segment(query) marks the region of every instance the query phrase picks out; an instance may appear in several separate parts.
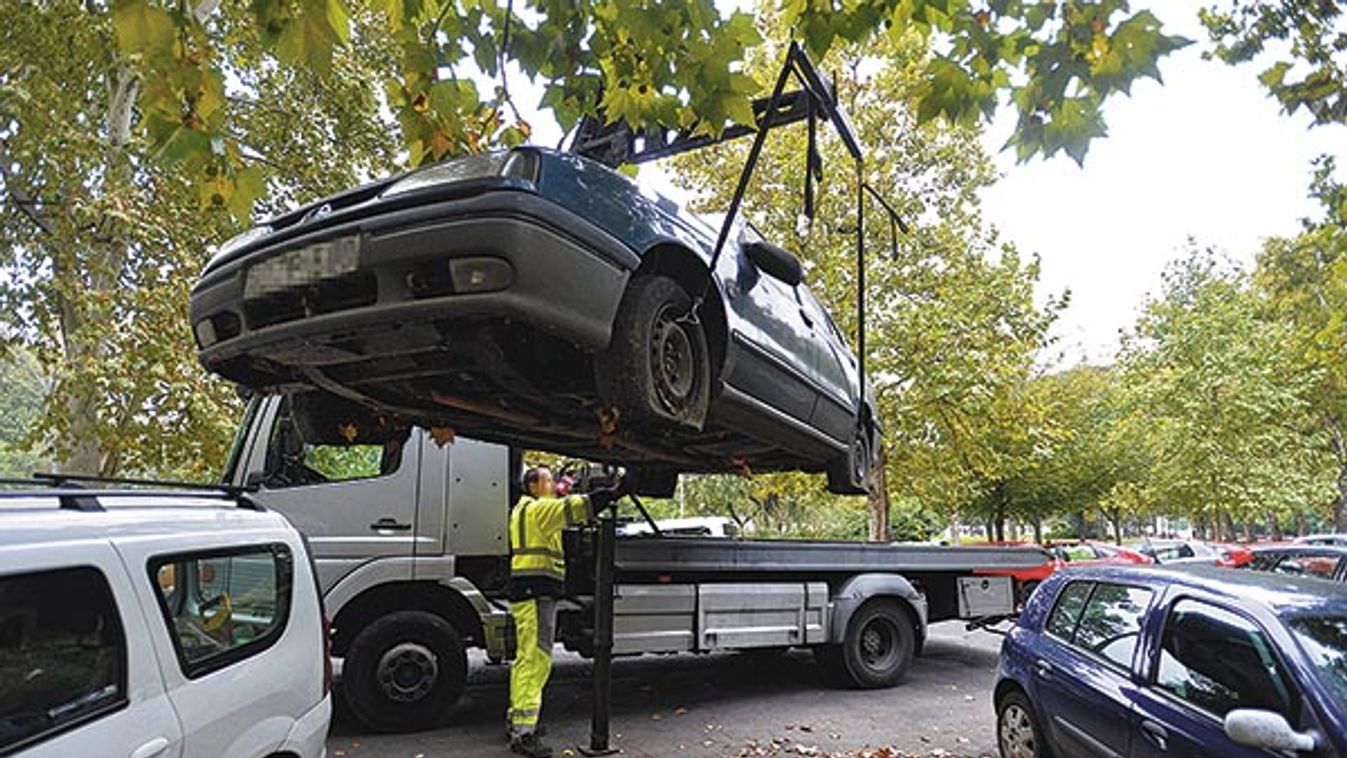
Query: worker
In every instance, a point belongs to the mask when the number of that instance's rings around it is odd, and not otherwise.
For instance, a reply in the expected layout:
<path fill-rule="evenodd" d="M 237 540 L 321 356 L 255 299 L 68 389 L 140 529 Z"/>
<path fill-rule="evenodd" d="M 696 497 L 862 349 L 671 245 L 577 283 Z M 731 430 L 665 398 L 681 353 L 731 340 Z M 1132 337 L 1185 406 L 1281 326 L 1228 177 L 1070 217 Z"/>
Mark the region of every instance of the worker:
<path fill-rule="evenodd" d="M 516 653 L 510 672 L 509 738 L 511 751 L 532 758 L 548 758 L 552 750 L 541 739 L 538 727 L 543 691 L 551 671 L 557 602 L 564 592 L 565 564 L 562 542 L 564 528 L 589 521 L 627 492 L 625 482 L 584 495 L 558 496 L 556 484 L 549 468 L 539 466 L 530 468 L 523 474 L 522 485 L 523 494 L 510 513 L 511 574 L 508 589 L 516 633 Z"/>

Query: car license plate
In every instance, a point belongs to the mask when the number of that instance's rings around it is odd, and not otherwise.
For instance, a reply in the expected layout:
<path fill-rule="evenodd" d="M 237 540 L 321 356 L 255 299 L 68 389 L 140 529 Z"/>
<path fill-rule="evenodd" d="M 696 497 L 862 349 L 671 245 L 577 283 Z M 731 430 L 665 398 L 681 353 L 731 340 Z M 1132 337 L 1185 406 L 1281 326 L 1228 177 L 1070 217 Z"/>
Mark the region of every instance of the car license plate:
<path fill-rule="evenodd" d="M 254 299 L 278 292 L 307 286 L 354 272 L 358 268 L 359 248 L 359 236 L 350 236 L 313 244 L 286 252 L 256 264 L 247 270 L 244 289 L 244 299 Z"/>

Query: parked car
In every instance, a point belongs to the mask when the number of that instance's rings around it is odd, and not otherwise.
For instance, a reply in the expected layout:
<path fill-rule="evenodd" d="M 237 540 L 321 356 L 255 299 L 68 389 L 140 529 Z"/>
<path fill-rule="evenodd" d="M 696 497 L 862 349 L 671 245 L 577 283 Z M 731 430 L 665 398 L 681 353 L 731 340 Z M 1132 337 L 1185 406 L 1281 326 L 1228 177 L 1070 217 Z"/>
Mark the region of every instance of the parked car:
<path fill-rule="evenodd" d="M 1154 559 L 1138 551 L 1116 545 L 1091 541 L 1080 541 L 1067 543 L 1051 543 L 1047 546 L 1062 565 L 1080 566 L 1089 565 L 1148 565 L 1154 563 Z"/>
<path fill-rule="evenodd" d="M 1325 545 L 1282 545 L 1254 549 L 1254 557 L 1249 566 L 1252 570 L 1300 576 L 1312 576 L 1341 582 L 1347 580 L 1347 546 Z"/>
<path fill-rule="evenodd" d="M 1192 566 L 1179 570 L 1156 567 L 1093 567 L 1055 575 L 1038 589 L 1003 642 L 994 692 L 998 742 L 1003 758 L 1130 756 L 1137 758 L 1264 758 L 1273 753 L 1347 757 L 1347 587 L 1322 580 Z"/>
<path fill-rule="evenodd" d="M 191 296 L 191 321 L 203 366 L 246 387 L 271 390 L 317 389 L 380 408 L 392 418 L 487 440 L 627 465 L 637 492 L 669 497 L 681 471 L 826 471 L 832 492 L 863 493 L 879 446 L 880 429 L 869 390 L 863 397 L 857 359 L 833 320 L 804 282 L 801 264 L 793 255 L 738 220 L 712 272 L 717 228 L 597 162 L 554 150 L 523 148 L 456 159 L 325 198 L 227 241 L 207 265 Z M 316 401 L 314 426 L 353 428 L 350 420 L 323 414 L 324 404 Z"/>
<path fill-rule="evenodd" d="M 139 758 L 321 758 L 332 709 L 327 634 L 314 572 L 300 534 L 278 514 L 241 508 L 228 498 L 186 499 L 163 492 L 104 498 L 94 491 L 0 495 L 0 716 L 0 755 L 33 758 L 112 756 Z"/>
<path fill-rule="evenodd" d="M 1186 563 L 1214 565 L 1229 568 L 1243 567 L 1253 560 L 1253 553 L 1251 549 L 1240 545 L 1212 543 L 1189 540 L 1147 540 L 1138 547 L 1138 551 L 1154 559 L 1157 564 L 1182 564 Z"/>
<path fill-rule="evenodd" d="M 1347 534 L 1333 533 L 1328 533 L 1324 534 L 1316 534 L 1299 537 L 1295 540 L 1295 543 L 1313 545 L 1342 545 L 1347 546 Z"/>
<path fill-rule="evenodd" d="M 1018 598 L 1022 604 L 1043 581 L 1061 569 L 1068 567 L 1099 565 L 1147 565 L 1155 562 L 1152 558 L 1137 551 L 1109 544 L 1082 540 L 1082 541 L 1049 543 L 1043 546 L 1052 556 L 1053 560 L 1041 566 L 1027 569 L 999 570 L 985 572 L 994 575 L 1008 575 L 1014 579 Z M 994 543 L 999 544 L 1030 544 L 1026 543 Z"/>

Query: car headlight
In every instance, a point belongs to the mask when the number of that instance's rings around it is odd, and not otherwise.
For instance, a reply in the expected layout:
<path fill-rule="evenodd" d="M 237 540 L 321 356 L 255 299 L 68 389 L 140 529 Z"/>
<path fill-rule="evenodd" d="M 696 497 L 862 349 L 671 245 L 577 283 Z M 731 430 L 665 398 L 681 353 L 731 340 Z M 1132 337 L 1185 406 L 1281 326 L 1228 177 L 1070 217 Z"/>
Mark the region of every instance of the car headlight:
<path fill-rule="evenodd" d="M 207 268 L 238 250 L 273 232 L 272 226 L 262 225 L 247 230 L 231 238 L 221 245 L 218 250 L 208 263 Z"/>
<path fill-rule="evenodd" d="M 500 176 L 519 178 L 534 182 L 537 170 L 537 156 L 529 151 L 511 150 L 469 155 L 439 163 L 413 172 L 391 184 L 381 193 L 381 197 L 390 197 L 431 187 L 472 179 Z"/>

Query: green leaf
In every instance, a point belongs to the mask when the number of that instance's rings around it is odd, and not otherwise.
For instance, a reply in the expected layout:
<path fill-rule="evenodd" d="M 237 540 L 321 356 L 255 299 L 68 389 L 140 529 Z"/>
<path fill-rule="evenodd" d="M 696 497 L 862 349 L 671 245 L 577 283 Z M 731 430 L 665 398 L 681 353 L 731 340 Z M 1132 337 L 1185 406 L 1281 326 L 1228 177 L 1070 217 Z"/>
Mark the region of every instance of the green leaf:
<path fill-rule="evenodd" d="M 115 0 L 112 6 L 112 16 L 119 49 L 129 53 L 170 54 L 174 41 L 174 22 L 166 11 L 147 0 Z"/>

